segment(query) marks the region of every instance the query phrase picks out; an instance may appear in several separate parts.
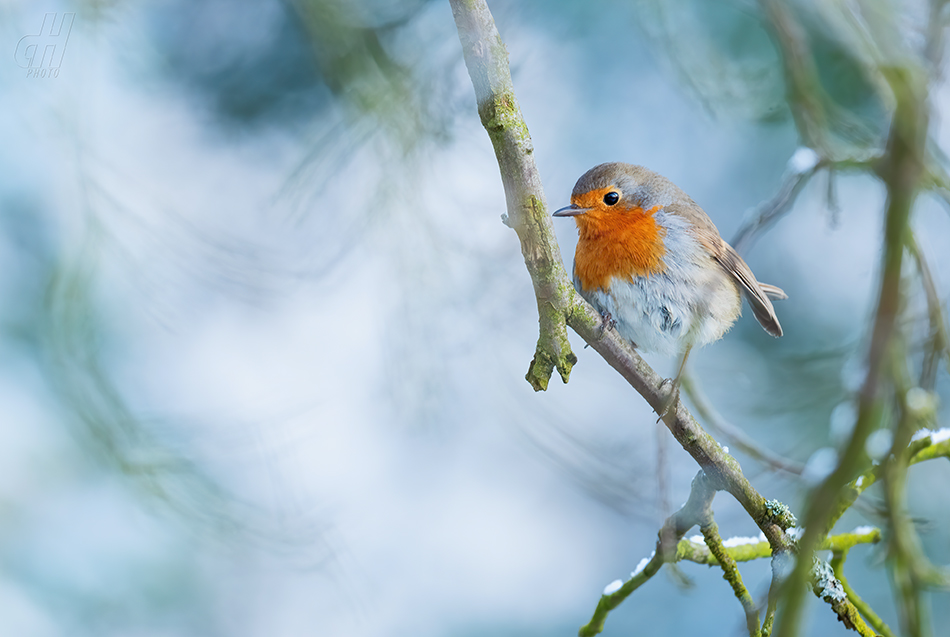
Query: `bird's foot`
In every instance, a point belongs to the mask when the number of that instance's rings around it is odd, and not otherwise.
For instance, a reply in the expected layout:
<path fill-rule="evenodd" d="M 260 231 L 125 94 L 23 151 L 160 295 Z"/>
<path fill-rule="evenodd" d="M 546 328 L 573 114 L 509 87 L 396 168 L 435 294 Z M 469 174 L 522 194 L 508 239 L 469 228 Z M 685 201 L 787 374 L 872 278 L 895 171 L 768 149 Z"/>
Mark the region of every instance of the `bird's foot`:
<path fill-rule="evenodd" d="M 614 329 L 617 325 L 617 321 L 613 319 L 613 318 L 610 312 L 604 312 L 602 315 L 603 322 L 601 326 L 600 331 L 601 339 L 609 331 Z"/>
<path fill-rule="evenodd" d="M 603 312 L 602 317 L 603 321 L 600 327 L 599 332 L 598 340 L 602 340 L 608 331 L 613 330 L 617 324 L 616 320 L 614 320 L 609 312 Z M 589 347 L 590 343 L 584 345 L 585 349 Z"/>
<path fill-rule="evenodd" d="M 671 385 L 669 392 L 664 399 L 662 409 L 657 411 L 658 415 L 657 424 L 670 413 L 674 411 L 679 402 L 679 388 L 680 390 L 679 376 L 673 379 L 669 378 L 664 379 L 660 385 L 661 391 L 667 385 Z"/>

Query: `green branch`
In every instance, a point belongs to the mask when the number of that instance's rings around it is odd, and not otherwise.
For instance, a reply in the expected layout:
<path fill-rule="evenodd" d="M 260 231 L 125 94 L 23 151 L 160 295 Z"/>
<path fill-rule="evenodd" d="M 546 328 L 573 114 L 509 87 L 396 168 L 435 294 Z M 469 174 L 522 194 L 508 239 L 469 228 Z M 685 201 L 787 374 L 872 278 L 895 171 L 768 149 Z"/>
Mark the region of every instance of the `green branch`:
<path fill-rule="evenodd" d="M 744 584 L 736 563 L 727 550 L 719 534 L 718 527 L 711 515 L 700 527 L 707 546 L 711 554 L 721 566 L 723 573 L 723 577 L 731 586 L 736 597 L 739 601 L 745 614 L 750 637 L 760 637 L 761 633 L 758 612 L 755 603 Z"/>
<path fill-rule="evenodd" d="M 848 598 L 866 620 L 881 637 L 896 637 L 889 627 L 857 593 L 852 588 L 843 573 L 843 565 L 848 553 L 848 548 L 836 549 L 830 563 L 835 575 L 841 584 Z"/>
<path fill-rule="evenodd" d="M 878 304 L 871 336 L 868 358 L 868 370 L 859 396 L 857 420 L 850 439 L 835 470 L 812 493 L 805 519 L 806 531 L 800 542 L 800 556 L 784 588 L 785 604 L 780 613 L 777 634 L 783 637 L 793 637 L 798 634 L 804 597 L 802 587 L 812 572 L 811 556 L 829 530 L 836 515 L 841 511 L 842 490 L 866 462 L 865 442 L 888 409 L 884 384 L 886 367 L 892 348 L 892 343 L 901 295 L 901 267 L 911 211 L 923 173 L 924 144 L 928 119 L 925 107 L 925 88 L 918 77 L 899 69 L 888 69 L 887 73 L 897 101 L 886 152 L 878 167 L 878 173 L 887 188 L 888 196 L 885 229 L 885 242 Z"/>
<path fill-rule="evenodd" d="M 868 626 L 861 616 L 858 610 L 848 597 L 840 580 L 836 577 L 832 568 L 827 562 L 815 557 L 813 561 L 811 584 L 814 594 L 830 605 L 846 628 L 857 632 L 864 637 L 876 637 L 876 633 Z"/>
<path fill-rule="evenodd" d="M 820 546 L 819 550 L 841 551 L 863 544 L 874 544 L 881 541 L 881 530 L 871 527 L 860 527 L 853 531 L 826 537 Z M 771 558 L 772 554 L 768 542 L 763 539 L 747 538 L 733 538 L 725 541 L 725 549 L 731 559 L 737 562 L 745 562 L 757 559 Z M 680 541 L 681 546 L 676 552 L 684 560 L 711 566 L 719 565 L 719 560 L 707 547 L 704 543 L 697 543 L 698 537 Z"/>

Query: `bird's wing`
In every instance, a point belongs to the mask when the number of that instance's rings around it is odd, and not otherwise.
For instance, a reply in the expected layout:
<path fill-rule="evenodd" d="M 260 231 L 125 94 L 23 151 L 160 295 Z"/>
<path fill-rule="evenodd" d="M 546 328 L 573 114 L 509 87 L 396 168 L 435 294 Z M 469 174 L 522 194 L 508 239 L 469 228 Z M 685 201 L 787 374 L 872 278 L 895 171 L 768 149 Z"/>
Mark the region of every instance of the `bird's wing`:
<path fill-rule="evenodd" d="M 780 299 L 788 298 L 783 290 L 775 286 L 759 283 L 749 267 L 733 248 L 720 238 L 720 249 L 714 252 L 715 258 L 726 271 L 738 281 L 752 309 L 754 316 L 763 328 L 774 337 L 781 337 L 783 332 L 769 297 Z"/>
<path fill-rule="evenodd" d="M 688 220 L 691 224 L 694 232 L 701 243 L 706 247 L 716 260 L 739 284 L 752 309 L 755 318 L 766 331 L 773 336 L 780 337 L 783 333 L 781 326 L 769 297 L 777 299 L 784 299 L 788 297 L 782 289 L 775 286 L 758 282 L 750 268 L 733 248 L 723 240 L 714 224 L 692 199 L 684 194 L 682 202 L 671 206 L 674 211 Z"/>

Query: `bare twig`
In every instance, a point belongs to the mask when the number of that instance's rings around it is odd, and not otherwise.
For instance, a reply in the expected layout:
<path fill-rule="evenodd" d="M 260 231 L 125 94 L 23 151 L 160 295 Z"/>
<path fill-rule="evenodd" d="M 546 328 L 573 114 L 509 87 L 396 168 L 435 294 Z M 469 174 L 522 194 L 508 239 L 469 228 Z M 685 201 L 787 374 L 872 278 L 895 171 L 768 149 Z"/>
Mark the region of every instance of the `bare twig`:
<path fill-rule="evenodd" d="M 927 260 L 913 233 L 908 231 L 907 247 L 910 254 L 915 260 L 921 280 L 921 284 L 926 298 L 931 331 L 928 345 L 925 352 L 919 381 L 922 388 L 932 391 L 935 385 L 938 361 L 943 360 L 945 365 L 950 369 L 950 331 L 939 295 Z"/>
<path fill-rule="evenodd" d="M 800 463 L 782 456 L 760 445 L 743 431 L 724 419 L 714 408 L 691 375 L 687 372 L 681 376 L 681 387 L 690 399 L 698 415 L 712 430 L 717 431 L 725 438 L 728 443 L 753 458 L 776 469 L 797 475 L 802 473 L 804 466 Z"/>
<path fill-rule="evenodd" d="M 816 172 L 826 164 L 820 161 L 813 166 L 803 171 L 793 170 L 788 172 L 778 192 L 770 199 L 762 203 L 753 211 L 747 215 L 744 222 L 732 239 L 731 244 L 738 252 L 742 253 L 750 247 L 758 235 L 773 224 L 790 210 L 800 192 Z"/>
<path fill-rule="evenodd" d="M 707 519 L 711 519 L 711 506 L 716 490 L 702 470 L 693 478 L 690 494 L 685 504 L 676 512 L 668 518 L 659 532 L 654 553 L 641 568 L 631 574 L 631 578 L 615 591 L 602 596 L 591 619 L 579 632 L 580 637 L 590 637 L 602 632 L 607 615 L 630 595 L 635 590 L 657 572 L 664 563 L 677 561 L 678 541 L 690 529 Z"/>
<path fill-rule="evenodd" d="M 864 157 L 855 156 L 832 159 L 821 157 L 811 166 L 802 170 L 792 166 L 785 176 L 783 182 L 775 196 L 759 204 L 754 210 L 750 211 L 730 243 L 740 253 L 747 251 L 762 232 L 769 228 L 789 212 L 804 187 L 816 173 L 823 169 L 828 170 L 828 202 L 831 207 L 837 206 L 834 195 L 834 181 L 838 170 L 872 170 L 879 159 L 875 154 Z M 947 190 L 947 200 L 950 205 L 950 190 Z"/>
<path fill-rule="evenodd" d="M 760 0 L 782 57 L 786 80 L 786 98 L 791 108 L 796 126 L 806 145 L 819 151 L 820 156 L 831 157 L 827 136 L 829 115 L 825 92 L 819 81 L 817 69 L 809 50 L 804 29 L 793 17 L 788 6 L 779 0 Z"/>

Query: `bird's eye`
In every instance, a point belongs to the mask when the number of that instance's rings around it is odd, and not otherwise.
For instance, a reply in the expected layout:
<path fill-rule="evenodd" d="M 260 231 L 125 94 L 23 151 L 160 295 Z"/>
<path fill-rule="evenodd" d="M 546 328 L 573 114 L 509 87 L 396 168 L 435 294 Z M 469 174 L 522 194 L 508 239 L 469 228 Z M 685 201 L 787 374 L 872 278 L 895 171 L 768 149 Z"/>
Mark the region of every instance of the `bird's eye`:
<path fill-rule="evenodd" d="M 610 206 L 614 205 L 619 201 L 620 197 L 619 193 L 615 191 L 610 191 L 604 195 L 603 199 L 604 203 Z"/>

